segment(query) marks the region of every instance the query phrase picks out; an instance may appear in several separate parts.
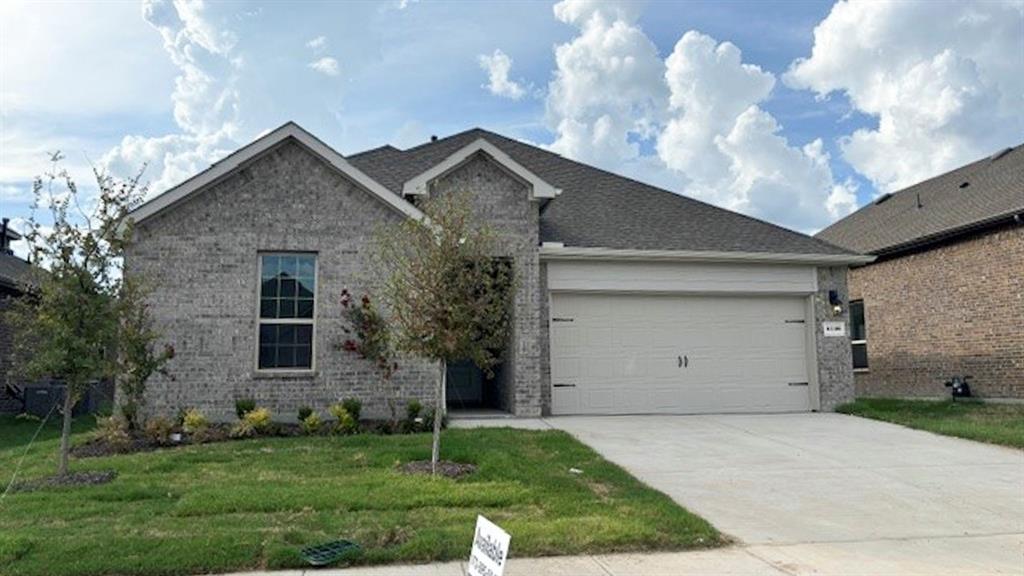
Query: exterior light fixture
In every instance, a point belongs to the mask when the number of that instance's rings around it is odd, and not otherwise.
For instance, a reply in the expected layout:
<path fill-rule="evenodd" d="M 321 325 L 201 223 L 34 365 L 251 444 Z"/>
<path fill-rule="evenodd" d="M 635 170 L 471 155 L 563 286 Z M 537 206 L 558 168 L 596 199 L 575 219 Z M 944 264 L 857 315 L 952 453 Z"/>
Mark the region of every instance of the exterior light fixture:
<path fill-rule="evenodd" d="M 837 290 L 829 290 L 828 295 L 829 303 L 832 307 L 833 316 L 840 316 L 843 312 L 843 303 L 841 299 Z"/>

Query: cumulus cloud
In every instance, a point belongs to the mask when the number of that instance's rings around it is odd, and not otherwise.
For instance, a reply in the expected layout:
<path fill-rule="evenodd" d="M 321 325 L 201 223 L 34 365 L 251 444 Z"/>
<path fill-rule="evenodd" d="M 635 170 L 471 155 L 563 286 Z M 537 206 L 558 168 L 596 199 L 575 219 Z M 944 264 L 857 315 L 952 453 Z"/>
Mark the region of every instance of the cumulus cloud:
<path fill-rule="evenodd" d="M 801 147 L 791 145 L 781 134 L 781 125 L 758 105 L 769 97 L 776 82 L 774 75 L 742 60 L 740 48 L 694 31 L 685 33 L 665 60 L 637 23 L 637 4 L 567 0 L 554 6 L 555 17 L 579 28 L 579 35 L 556 49 L 556 71 L 548 89 L 547 114 L 556 138 L 550 148 L 562 154 L 660 184 L 715 204 L 810 232 L 851 211 L 856 203 L 855 184 L 835 181 L 820 139 Z"/>
<path fill-rule="evenodd" d="M 334 57 L 326 56 L 315 60 L 309 63 L 308 67 L 327 76 L 338 76 L 340 72 L 339 62 Z"/>
<path fill-rule="evenodd" d="M 120 176 L 132 176 L 143 164 L 147 165 L 146 178 L 150 185 L 150 194 L 161 192 L 205 168 L 237 147 L 236 135 L 238 126 L 240 96 L 236 86 L 238 73 L 245 62 L 233 51 L 238 38 L 229 30 L 219 29 L 206 18 L 204 3 L 200 0 L 189 1 L 145 0 L 142 11 L 144 18 L 162 37 L 165 51 L 179 71 L 171 98 L 174 105 L 174 119 L 181 132 L 157 137 L 129 135 L 103 157 L 100 164 L 112 174 Z"/>
<path fill-rule="evenodd" d="M 1021 36 L 1024 25 L 1024 2 L 1014 0 L 963 2 L 839 2 L 816 28 L 811 56 L 794 61 L 783 80 L 793 87 L 814 90 L 822 99 L 834 92 L 844 93 L 855 109 L 878 119 L 877 127 L 857 130 L 840 140 L 844 159 L 873 182 L 880 192 L 898 189 L 996 151 L 1002 147 L 1021 143 L 1024 126 L 1024 55 Z"/>
<path fill-rule="evenodd" d="M 521 84 L 510 79 L 509 75 L 513 62 L 512 58 L 507 55 L 498 48 L 490 55 L 483 54 L 478 57 L 479 66 L 488 73 L 488 83 L 483 86 L 495 95 L 517 100 L 525 94 L 525 90 Z"/>
<path fill-rule="evenodd" d="M 321 35 L 310 40 L 306 43 L 307 47 L 317 52 L 321 51 L 325 49 L 327 44 L 327 38 Z"/>

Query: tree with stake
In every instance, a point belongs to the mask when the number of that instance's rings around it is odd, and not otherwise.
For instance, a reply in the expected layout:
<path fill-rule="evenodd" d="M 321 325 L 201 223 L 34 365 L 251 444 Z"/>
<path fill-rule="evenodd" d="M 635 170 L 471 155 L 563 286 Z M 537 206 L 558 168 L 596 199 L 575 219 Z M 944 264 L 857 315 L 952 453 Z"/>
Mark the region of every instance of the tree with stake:
<path fill-rule="evenodd" d="M 472 212 L 470 195 L 461 191 L 429 199 L 420 206 L 425 219 L 409 219 L 378 232 L 371 270 L 380 275 L 378 282 L 394 328 L 395 345 L 402 351 L 438 362 L 440 371 L 435 398 L 431 462 L 432 473 L 436 475 L 440 451 L 440 432 L 444 411 L 447 364 L 468 358 L 487 373 L 499 360 L 499 351 L 505 348 L 511 322 L 511 299 L 515 291 L 514 278 L 507 260 L 495 258 L 496 239 L 492 229 L 478 223 Z"/>
<path fill-rule="evenodd" d="M 22 370 L 28 378 L 54 377 L 64 382 L 63 417 L 58 475 L 67 475 L 73 408 L 92 382 L 115 376 L 117 366 L 118 336 L 120 329 L 119 298 L 123 289 L 123 255 L 130 229 L 127 220 L 128 212 L 142 200 L 146 189 L 138 184 L 142 173 L 121 182 L 94 169 L 98 192 L 90 210 L 85 210 L 77 186 L 67 171 L 59 167 L 62 156 L 58 153 L 52 156 L 52 170 L 33 182 L 34 208 L 47 207 L 52 219 L 51 231 L 32 215 L 25 236 L 29 244 L 31 261 L 47 270 L 35 272 L 28 288 L 30 296 L 17 300 L 7 314 L 18 336 L 16 349 Z"/>

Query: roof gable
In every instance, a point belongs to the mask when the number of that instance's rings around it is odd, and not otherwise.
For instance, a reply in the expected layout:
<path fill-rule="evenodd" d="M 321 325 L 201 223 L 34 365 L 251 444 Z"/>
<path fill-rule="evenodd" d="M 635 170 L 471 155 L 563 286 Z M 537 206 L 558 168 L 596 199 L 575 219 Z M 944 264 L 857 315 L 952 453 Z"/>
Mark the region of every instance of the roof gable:
<path fill-rule="evenodd" d="M 419 195 L 426 194 L 429 184 L 433 181 L 466 162 L 477 153 L 484 153 L 496 160 L 499 164 L 524 181 L 529 185 L 533 198 L 553 198 L 560 194 L 561 190 L 550 184 L 516 161 L 502 150 L 483 137 L 479 137 L 451 154 L 428 169 L 404 182 L 402 189 L 404 195 Z"/>
<path fill-rule="evenodd" d="M 289 122 L 259 138 L 217 162 L 204 171 L 142 204 L 129 214 L 130 219 L 138 223 L 176 204 L 233 174 L 238 168 L 288 139 L 293 139 L 361 187 L 365 189 L 396 210 L 410 217 L 421 218 L 422 214 L 416 207 L 376 181 L 320 140 L 293 122 Z"/>

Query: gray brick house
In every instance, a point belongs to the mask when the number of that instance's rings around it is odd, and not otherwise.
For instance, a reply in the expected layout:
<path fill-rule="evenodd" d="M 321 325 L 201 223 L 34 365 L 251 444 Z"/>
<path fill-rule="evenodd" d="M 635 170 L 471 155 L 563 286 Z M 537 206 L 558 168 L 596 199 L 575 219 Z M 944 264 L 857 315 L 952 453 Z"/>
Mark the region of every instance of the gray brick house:
<path fill-rule="evenodd" d="M 1018 145 L 878 199 L 820 232 L 817 238 L 877 257 L 873 264 L 853 267 L 848 277 L 854 315 L 853 342 L 856 390 L 859 396 L 947 396 L 943 383 L 954 375 L 972 375 L 971 387 L 978 396 L 1024 399 L 1024 169 L 1024 145 Z"/>
<path fill-rule="evenodd" d="M 176 347 L 170 378 L 155 377 L 149 387 L 148 408 L 164 414 L 192 405 L 216 418 L 230 418 L 235 398 L 252 397 L 283 419 L 293 419 L 300 405 L 321 409 L 343 397 L 361 397 L 367 414 L 382 414 L 385 409 L 369 365 L 336 348 L 342 339 L 340 292 L 368 293 L 365 256 L 373 232 L 383 223 L 419 217 L 418 198 L 454 190 L 470 190 L 477 215 L 499 232 L 500 256 L 510 258 L 519 281 L 514 304 L 514 325 L 502 363 L 490 381 L 468 363 L 450 367 L 449 406 L 500 410 L 514 415 L 805 411 L 826 410 L 853 397 L 850 342 L 847 336 L 847 267 L 871 259 L 813 238 L 594 168 L 488 131 L 474 129 L 403 151 L 388 145 L 345 157 L 291 122 L 249 144 L 189 180 L 144 204 L 133 213 L 136 237 L 127 259 L 129 273 L 144 273 L 153 284 L 152 311 L 164 338 Z M 431 401 L 437 366 L 407 357 L 397 375 L 401 399 Z"/>

